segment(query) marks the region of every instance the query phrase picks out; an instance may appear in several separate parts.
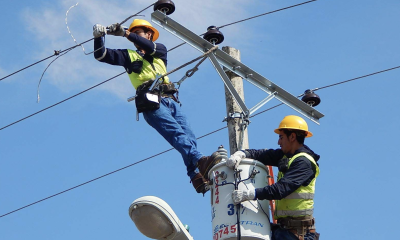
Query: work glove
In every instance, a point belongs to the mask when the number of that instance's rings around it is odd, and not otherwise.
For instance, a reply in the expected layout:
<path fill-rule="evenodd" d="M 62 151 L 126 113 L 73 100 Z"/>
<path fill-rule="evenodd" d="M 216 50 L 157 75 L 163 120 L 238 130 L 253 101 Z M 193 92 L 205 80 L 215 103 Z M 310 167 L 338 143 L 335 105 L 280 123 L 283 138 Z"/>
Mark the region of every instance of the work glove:
<path fill-rule="evenodd" d="M 93 27 L 93 36 L 96 38 L 100 37 L 105 35 L 107 31 L 106 27 L 99 24 L 95 24 Z"/>
<path fill-rule="evenodd" d="M 246 155 L 243 151 L 238 151 L 236 152 L 228 158 L 227 163 L 226 161 L 226 166 L 230 167 L 228 168 L 236 169 L 241 161 L 243 159 L 247 156 Z"/>
<path fill-rule="evenodd" d="M 107 33 L 108 35 L 121 36 L 123 37 L 125 34 L 125 32 L 124 27 L 117 23 L 115 24 L 113 24 L 107 27 Z"/>
<path fill-rule="evenodd" d="M 234 190 L 232 193 L 232 199 L 235 205 L 236 205 L 244 201 L 251 200 L 255 200 L 255 189 L 250 189 L 252 190 Z"/>

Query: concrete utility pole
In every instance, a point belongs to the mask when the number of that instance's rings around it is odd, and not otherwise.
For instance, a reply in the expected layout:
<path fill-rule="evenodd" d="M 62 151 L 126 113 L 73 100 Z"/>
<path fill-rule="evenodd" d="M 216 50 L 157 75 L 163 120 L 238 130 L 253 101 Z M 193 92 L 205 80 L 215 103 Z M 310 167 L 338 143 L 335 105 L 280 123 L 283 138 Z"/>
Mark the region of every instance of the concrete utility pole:
<path fill-rule="evenodd" d="M 242 122 L 240 118 L 229 118 L 230 114 L 236 113 L 240 113 L 241 109 L 238 105 L 233 97 L 227 88 L 225 87 L 226 108 L 228 119 L 227 117 L 227 122 L 229 137 L 230 150 L 230 154 L 232 154 L 237 151 L 238 151 L 241 131 L 240 128 Z M 230 71 L 226 73 L 230 79 L 234 87 L 241 98 L 244 102 L 243 80 L 241 77 Z M 240 61 L 240 51 L 231 47 L 222 47 L 222 50 L 232 57 L 239 61 Z M 243 134 L 243 142 L 242 149 L 248 149 L 249 147 L 247 128 L 246 128 Z"/>

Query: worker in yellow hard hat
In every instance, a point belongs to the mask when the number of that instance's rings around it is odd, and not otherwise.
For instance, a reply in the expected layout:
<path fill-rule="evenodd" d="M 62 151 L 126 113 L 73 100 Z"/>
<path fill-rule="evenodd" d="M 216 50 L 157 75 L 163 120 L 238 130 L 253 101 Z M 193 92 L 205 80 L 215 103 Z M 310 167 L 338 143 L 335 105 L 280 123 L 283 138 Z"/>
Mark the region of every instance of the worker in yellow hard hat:
<path fill-rule="evenodd" d="M 98 61 L 110 64 L 124 67 L 136 92 L 135 100 L 137 113 L 142 113 L 146 122 L 156 130 L 177 150 L 181 153 L 187 169 L 187 174 L 190 178 L 194 188 L 199 193 L 205 193 L 208 189 L 206 186 L 207 180 L 202 176 L 207 176 L 209 169 L 223 158 L 216 153 L 210 156 L 205 156 L 198 151 L 196 137 L 191 129 L 187 120 L 181 109 L 180 103 L 175 94 L 177 91 L 173 83 L 170 82 L 168 76 L 162 77 L 162 83 L 153 90 L 149 88 L 158 75 L 163 75 L 167 73 L 167 48 L 161 43 L 155 42 L 159 37 L 159 32 L 148 21 L 141 19 L 134 19 L 128 28 L 125 28 L 119 24 L 113 24 L 107 27 L 97 24 L 93 26 L 94 46 L 94 56 Z M 135 45 L 136 50 L 126 49 L 114 49 L 106 48 L 104 39 L 106 35 L 120 36 L 126 38 Z M 140 136 L 141 140 L 147 136 Z"/>
<path fill-rule="evenodd" d="M 234 204 L 249 200 L 275 200 L 275 211 L 274 215 L 278 223 L 271 226 L 272 232 L 272 240 L 285 239 L 297 239 L 306 240 L 319 239 L 319 234 L 315 230 L 313 212 L 315 187 L 316 179 L 319 174 L 319 166 L 317 162 L 321 157 L 312 151 L 309 147 L 304 144 L 305 139 L 314 135 L 309 131 L 307 123 L 300 117 L 292 115 L 285 117 L 280 123 L 278 128 L 273 131 L 279 135 L 278 145 L 281 149 L 264 149 L 260 150 L 250 149 L 235 152 L 227 161 L 226 165 L 231 168 L 237 168 L 243 158 L 255 159 L 266 165 L 278 167 L 279 171 L 276 183 L 264 187 L 242 191 L 243 190 L 233 190 L 232 197 Z"/>

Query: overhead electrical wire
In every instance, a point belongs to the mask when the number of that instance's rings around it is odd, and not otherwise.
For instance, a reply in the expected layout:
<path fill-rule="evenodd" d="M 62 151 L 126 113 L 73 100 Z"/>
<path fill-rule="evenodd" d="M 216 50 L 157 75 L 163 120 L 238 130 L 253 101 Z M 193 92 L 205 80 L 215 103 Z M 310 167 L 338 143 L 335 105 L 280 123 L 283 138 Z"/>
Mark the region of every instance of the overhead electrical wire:
<path fill-rule="evenodd" d="M 119 74 L 106 80 L 87 89 L 67 98 L 50 106 L 43 109 L 25 117 L 7 125 L 1 128 L 0 127 L 0 131 L 9 127 L 17 123 L 27 119 L 42 112 L 60 104 L 77 96 L 92 89 L 101 85 L 115 78 L 124 74 L 126 72 L 123 72 Z M 394 67 L 379 71 L 361 76 L 343 81 L 325 86 L 313 89 L 313 91 L 317 91 L 326 88 L 331 87 L 349 82 L 357 80 L 363 78 L 386 72 L 400 68 L 400 66 L 395 66 L 397 67 Z M 181 66 L 180 67 L 180 68 L 185 65 L 186 67 L 187 63 Z M 252 115 L 254 116 L 260 114 L 259 112 L 258 114 Z M 171 73 L 176 70 L 176 69 L 170 72 Z M 200 57 L 196 58 L 199 59 Z"/>
<path fill-rule="evenodd" d="M 31 206 L 49 199 L 77 188 L 87 184 L 105 177 L 115 173 L 133 166 L 139 163 L 146 161 L 150 159 L 168 152 L 175 148 L 171 148 L 166 150 L 146 158 L 138 161 L 134 163 L 105 174 L 88 181 L 75 186 L 57 193 L 42 199 L 29 204 L 9 212 L 2 215 L 0 217 L 1 218 L 16 212 Z M 322 89 L 331 87 L 350 82 L 356 80 L 374 75 L 385 72 L 400 68 L 400 66 L 390 68 L 358 77 L 325 86 L 319 88 L 315 88 L 314 91 L 320 90 Z M 252 118 L 266 112 L 278 107 L 285 103 L 278 104 L 251 116 L 249 117 Z M 227 126 L 225 126 L 208 133 L 197 138 L 200 139 L 213 134 L 227 128 Z M 100 85 L 112 79 L 108 79 L 97 85 L 96 86 Z M 73 97 L 73 96 L 58 103 L 58 104 L 69 99 Z M 49 109 L 47 108 L 36 113 Z M 114 78 L 124 73 L 124 72 L 114 77 Z M 86 90 L 86 91 L 91 89 L 95 87 L 94 85 L 92 88 Z M 297 97 L 300 97 L 305 94 L 302 94 Z M 3 127 L 1 130 L 6 127 Z"/>
<path fill-rule="evenodd" d="M 54 49 L 54 54 L 36 62 L 16 71 L 4 77 L 0 78 L 0 82 L 1 81 L 15 74 L 35 65 L 46 60 L 55 56 L 57 56 L 61 53 L 71 50 L 93 40 L 95 38 L 92 38 L 80 43 L 66 49 L 58 51 Z M 231 25 L 245 21 L 258 17 L 277 12 L 295 7 L 309 3 L 313 2 L 318 0 L 312 0 L 310 1 L 309 1 L 294 5 L 279 9 L 261 14 L 248 18 L 231 23 L 223 25 L 217 28 L 222 28 Z M 135 14 L 130 16 L 121 22 L 120 24 L 122 24 L 134 16 L 135 16 L 152 6 L 154 5 L 154 3 L 149 6 Z M 186 43 L 182 43 L 178 45 L 168 50 L 171 51 L 185 44 Z M 204 35 L 203 33 L 199 36 Z M 91 52 L 92 53 L 95 51 Z"/>
<path fill-rule="evenodd" d="M 306 4 L 317 1 L 318 0 L 310 0 L 305 2 L 293 5 L 283 8 L 268 12 L 261 14 L 248 18 L 231 23 L 223 25 L 217 28 L 219 28 L 219 29 L 224 27 L 232 25 L 249 20 L 262 16 L 270 14 L 281 11 Z"/>
<path fill-rule="evenodd" d="M 54 54 L 36 62 L 27 66 L 8 75 L 4 77 L 0 78 L 0 82 L 1 81 L 15 74 L 24 70 L 37 64 L 55 56 L 57 56 L 61 54 L 62 53 L 67 52 L 77 47 L 82 46 L 83 48 L 83 44 L 84 44 L 93 40 L 94 40 L 94 37 L 75 45 L 66 49 L 57 51 L 58 50 L 54 50 Z M 149 8 L 155 4 L 155 2 L 147 7 L 135 14 L 130 16 L 122 21 L 120 24 L 122 24 L 124 23 L 131 18 L 138 15 L 139 14 Z M 71 34 L 69 30 L 68 25 L 67 28 L 70 34 Z M 74 39 L 75 43 L 76 41 L 73 36 L 71 37 Z M 92 52 L 90 53 L 92 53 L 96 51 L 96 50 Z M 77 5 L 76 3 L 75 7 Z M 69 9 L 67 12 L 68 13 Z"/>
<path fill-rule="evenodd" d="M 86 92 L 109 81 L 115 78 L 124 74 L 125 74 L 125 71 L 117 75 L 106 80 L 87 89 L 67 98 L 50 106 L 43 109 L 25 117 L 12 123 L 0 128 L 0 131 L 15 124 L 31 117 L 39 113 L 49 109 L 62 103 Z M 180 69 L 203 58 L 204 59 L 199 62 L 203 62 L 206 57 L 206 55 L 217 48 L 219 46 L 215 46 L 209 50 L 198 57 L 174 69 L 167 73 L 162 75 L 162 77 L 164 77 L 170 74 L 175 72 Z M 199 64 L 197 64 L 195 68 L 196 70 Z"/>
<path fill-rule="evenodd" d="M 262 14 L 257 15 L 249 18 L 243 19 L 235 22 L 229 23 L 215 28 L 219 29 L 228 26 L 232 25 L 249 20 L 266 15 L 281 11 L 306 4 L 317 1 L 318 0 L 311 0 L 309 1 L 293 5 L 279 9 L 272 11 L 266 12 Z M 171 51 L 181 46 L 186 44 L 186 42 L 184 42 L 168 50 Z M 205 33 L 201 34 L 198 36 L 203 36 Z"/>
<path fill-rule="evenodd" d="M 64 193 L 105 177 L 150 159 L 170 151 L 175 148 L 171 148 L 146 158 L 124 167 L 108 173 L 93 179 L 70 188 L 37 201 L 2 215 L 0 215 L 0 218 L 21 210 Z M 8 127 L 26 119 L 51 108 L 75 97 L 81 94 L 105 83 L 125 73 L 123 72 L 119 74 L 106 80 L 83 91 L 65 99 L 59 102 L 30 115 L 10 124 L 4 127 L 0 128 L 2 130 Z M 94 39 L 92 38 L 88 40 L 76 45 L 61 51 L 55 51 L 54 55 L 48 57 L 34 63 L 2 78 L 0 78 L 0 81 L 32 66 L 64 52 L 69 51 L 77 47 Z M 345 83 L 367 77 L 400 68 L 400 66 L 391 68 L 372 73 L 333 84 L 313 89 L 315 91 Z M 284 10 L 298 6 L 317 1 L 316 0 L 309 1 L 287 7 L 269 12 L 245 19 L 228 24 L 218 27 L 221 28 L 248 20 L 265 15 Z M 283 102 L 249 117 L 251 118 L 263 113 L 264 113 L 277 107 L 283 105 Z M 210 135 L 227 128 L 227 126 L 225 126 L 197 138 L 200 139 Z M 131 16 L 124 20 L 121 24 L 126 21 L 137 14 Z M 170 51 L 184 44 L 183 43 L 169 50 Z M 146 9 L 153 5 L 153 4 L 146 8 Z"/>
<path fill-rule="evenodd" d="M 84 93 L 107 82 L 115 78 L 124 74 L 126 73 L 124 72 L 121 73 L 104 81 L 89 88 L 74 95 L 67 98 L 52 105 L 34 113 L 16 121 L 5 126 L 1 128 L 0 129 L 1 130 L 2 130 L 15 124 L 22 121 L 27 119 L 42 112 L 60 104 L 75 97 Z"/>

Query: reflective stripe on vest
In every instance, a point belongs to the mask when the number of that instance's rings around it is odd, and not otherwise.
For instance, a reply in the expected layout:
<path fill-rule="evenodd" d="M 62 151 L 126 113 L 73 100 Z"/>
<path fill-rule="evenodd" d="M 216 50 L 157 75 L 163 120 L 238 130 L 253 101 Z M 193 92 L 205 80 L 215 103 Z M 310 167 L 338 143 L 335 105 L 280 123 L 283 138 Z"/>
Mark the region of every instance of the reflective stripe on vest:
<path fill-rule="evenodd" d="M 277 215 L 282 216 L 300 216 L 313 215 L 313 209 L 307 209 L 305 210 L 277 210 Z"/>
<path fill-rule="evenodd" d="M 293 192 L 293 193 L 285 197 L 285 199 L 313 199 L 314 197 L 314 193 L 299 193 Z"/>
<path fill-rule="evenodd" d="M 276 219 L 286 217 L 300 217 L 313 214 L 313 207 L 314 203 L 313 198 L 314 198 L 316 177 L 319 175 L 319 168 L 312 156 L 306 153 L 300 153 L 295 155 L 289 160 L 288 165 L 288 170 L 292 162 L 297 158 L 302 156 L 307 158 L 315 168 L 316 170 L 315 176 L 312 180 L 308 186 L 300 186 L 297 190 L 286 197 L 280 200 L 276 200 L 276 206 L 275 217 Z M 284 172 L 278 172 L 278 181 L 284 176 Z"/>
<path fill-rule="evenodd" d="M 155 69 L 151 66 L 151 64 L 135 51 L 128 49 L 128 51 L 130 58 L 131 62 L 138 61 L 142 61 L 143 63 L 142 72 L 138 73 L 133 72 L 127 75 L 129 76 L 131 82 L 135 89 L 143 83 L 149 80 L 153 80 L 156 79 L 156 74 L 160 74 L 162 75 L 167 73 L 166 68 L 166 67 L 163 60 L 159 58 L 153 58 L 153 65 Z M 168 76 L 164 76 L 164 82 L 162 83 L 169 83 L 169 79 Z"/>

